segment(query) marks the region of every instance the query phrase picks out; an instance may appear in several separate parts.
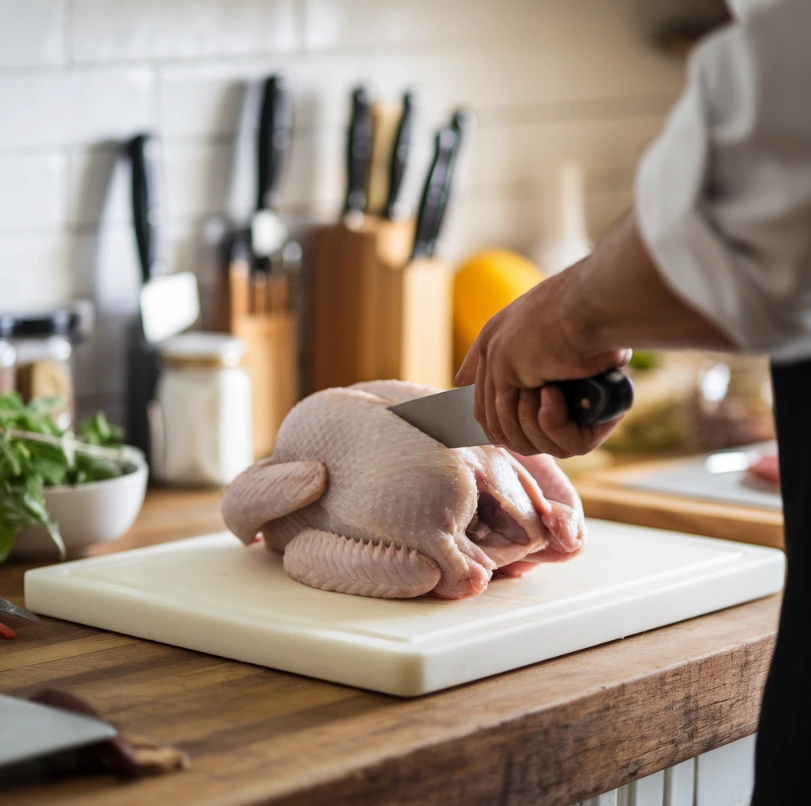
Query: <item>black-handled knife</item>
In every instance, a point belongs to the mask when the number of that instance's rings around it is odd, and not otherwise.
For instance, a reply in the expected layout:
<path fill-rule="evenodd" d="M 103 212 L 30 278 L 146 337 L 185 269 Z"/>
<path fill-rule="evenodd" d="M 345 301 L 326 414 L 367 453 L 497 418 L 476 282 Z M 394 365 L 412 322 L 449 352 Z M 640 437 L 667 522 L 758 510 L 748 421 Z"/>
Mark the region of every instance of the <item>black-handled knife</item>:
<path fill-rule="evenodd" d="M 434 254 L 450 201 L 452 197 L 456 178 L 458 161 L 460 152 L 470 138 L 475 124 L 475 118 L 472 110 L 461 108 L 456 111 L 452 117 L 451 128 L 455 130 L 457 134 L 456 143 L 451 154 L 446 171 L 442 194 L 441 209 L 435 221 L 429 249 L 430 254 Z"/>
<path fill-rule="evenodd" d="M 411 400 L 389 407 L 391 411 L 413 426 L 450 448 L 472 447 L 490 444 L 489 440 L 473 415 L 473 408 L 475 387 L 472 385 Z M 633 387 L 630 380 L 618 368 L 587 379 L 555 383 L 561 388 L 571 417 L 581 425 L 596 425 L 616 418 L 629 409 L 633 402 Z"/>
<path fill-rule="evenodd" d="M 425 181 L 418 212 L 414 243 L 411 258 L 431 257 L 436 235 L 438 231 L 445 208 L 446 197 L 445 188 L 446 178 L 453 159 L 453 154 L 460 134 L 452 127 L 445 127 L 436 132 L 434 158 Z"/>
<path fill-rule="evenodd" d="M 348 184 L 343 214 L 362 214 L 366 207 L 367 193 L 367 183 L 372 153 L 373 134 L 371 109 L 372 97 L 367 87 L 359 87 L 354 90 L 352 97 L 352 109 L 347 141 L 347 174 Z"/>
<path fill-rule="evenodd" d="M 148 134 L 139 134 L 129 141 L 127 148 L 131 164 L 132 176 L 132 204 L 135 234 L 142 276 L 144 283 L 164 273 L 164 266 L 161 255 L 162 196 L 161 191 L 161 143 L 155 136 Z"/>
<path fill-rule="evenodd" d="M 411 92 L 404 93 L 402 111 L 392 150 L 389 171 L 389 180 L 388 195 L 384 211 L 385 217 L 390 220 L 400 217 L 400 207 L 398 202 L 411 146 L 414 117 L 414 98 Z"/>
<path fill-rule="evenodd" d="M 263 86 L 258 139 L 258 181 L 256 209 L 278 210 L 281 200 L 281 183 L 291 142 L 292 122 L 292 95 L 289 82 L 284 76 L 276 74 L 267 78 Z"/>
<path fill-rule="evenodd" d="M 257 146 L 257 192 L 256 209 L 251 222 L 251 246 L 257 266 L 265 269 L 269 258 L 280 250 L 287 238 L 287 228 L 277 213 L 281 202 L 281 186 L 291 142 L 292 122 L 292 95 L 288 81 L 284 76 L 276 74 L 267 78 L 263 84 Z"/>
<path fill-rule="evenodd" d="M 561 389 L 570 415 L 580 426 L 598 425 L 616 418 L 629 409 L 633 402 L 633 386 L 629 378 L 617 368 L 586 379 L 557 382 L 553 384 Z"/>

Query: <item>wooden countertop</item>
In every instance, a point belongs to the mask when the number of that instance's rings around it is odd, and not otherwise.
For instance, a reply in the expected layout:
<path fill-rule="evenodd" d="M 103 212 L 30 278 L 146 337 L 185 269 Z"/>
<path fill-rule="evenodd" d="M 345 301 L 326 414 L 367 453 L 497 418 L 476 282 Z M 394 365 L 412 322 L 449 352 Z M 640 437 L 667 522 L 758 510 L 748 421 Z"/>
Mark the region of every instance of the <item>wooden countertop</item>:
<path fill-rule="evenodd" d="M 104 776 L 0 792 L 0 805 L 129 806 L 144 804 L 223 806 L 362 804 L 538 804 L 566 806 L 753 733 L 775 633 L 780 599 L 775 596 L 415 700 L 402 700 L 50 619 L 42 626 L 22 624 L 16 641 L 0 642 L 0 692 L 24 696 L 44 687 L 63 687 L 85 698 L 126 731 L 187 749 L 193 760 L 189 770 L 124 785 Z M 117 550 L 221 529 L 217 494 L 152 492 L 134 530 L 113 548 Z M 0 594 L 22 604 L 23 566 L 0 566 Z"/>

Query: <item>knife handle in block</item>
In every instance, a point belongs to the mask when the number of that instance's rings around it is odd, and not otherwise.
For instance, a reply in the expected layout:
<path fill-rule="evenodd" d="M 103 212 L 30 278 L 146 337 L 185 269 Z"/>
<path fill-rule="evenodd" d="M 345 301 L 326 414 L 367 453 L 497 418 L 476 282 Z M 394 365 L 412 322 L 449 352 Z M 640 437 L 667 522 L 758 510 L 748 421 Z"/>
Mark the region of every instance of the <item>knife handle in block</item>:
<path fill-rule="evenodd" d="M 633 402 L 633 386 L 629 378 L 617 368 L 586 379 L 557 382 L 554 385 L 560 388 L 564 396 L 570 416 L 581 426 L 597 425 L 616 418 L 629 409 Z"/>

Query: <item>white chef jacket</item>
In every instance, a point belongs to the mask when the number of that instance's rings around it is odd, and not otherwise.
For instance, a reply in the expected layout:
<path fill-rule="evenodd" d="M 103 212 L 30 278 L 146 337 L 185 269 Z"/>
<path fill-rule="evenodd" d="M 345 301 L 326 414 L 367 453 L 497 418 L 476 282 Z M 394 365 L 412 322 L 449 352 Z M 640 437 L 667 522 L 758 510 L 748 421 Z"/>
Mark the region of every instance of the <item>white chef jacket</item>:
<path fill-rule="evenodd" d="M 691 56 L 686 90 L 671 113 L 661 136 L 646 152 L 636 176 L 636 212 L 641 234 L 666 283 L 731 337 L 744 351 L 770 354 L 776 361 L 811 357 L 811 0 L 740 1 L 733 4 L 738 19 L 698 45 Z"/>

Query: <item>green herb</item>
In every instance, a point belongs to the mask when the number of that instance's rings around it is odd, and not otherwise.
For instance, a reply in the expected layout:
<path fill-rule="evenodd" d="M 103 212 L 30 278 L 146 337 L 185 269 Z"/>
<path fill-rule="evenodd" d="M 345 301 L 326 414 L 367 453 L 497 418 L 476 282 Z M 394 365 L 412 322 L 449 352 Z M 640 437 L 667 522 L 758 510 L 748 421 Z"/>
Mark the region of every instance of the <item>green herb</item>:
<path fill-rule="evenodd" d="M 82 424 L 79 429 L 80 439 L 70 432 L 59 429 L 48 414 L 61 403 L 58 399 L 36 399 L 26 406 L 20 396 L 15 392 L 0 396 L 0 563 L 7 558 L 18 530 L 31 525 L 44 526 L 64 557 L 65 550 L 57 524 L 48 514 L 43 493 L 45 487 L 56 485 L 75 485 L 117 477 L 133 471 L 134 465 L 107 455 L 101 449 L 119 445 L 122 437 L 121 430 L 110 425 L 103 414 L 99 413 Z M 84 445 L 97 447 L 84 449 Z"/>
<path fill-rule="evenodd" d="M 659 359 L 657 354 L 653 351 L 641 350 L 635 350 L 629 363 L 630 368 L 641 370 L 647 370 L 655 368 L 659 365 Z"/>

